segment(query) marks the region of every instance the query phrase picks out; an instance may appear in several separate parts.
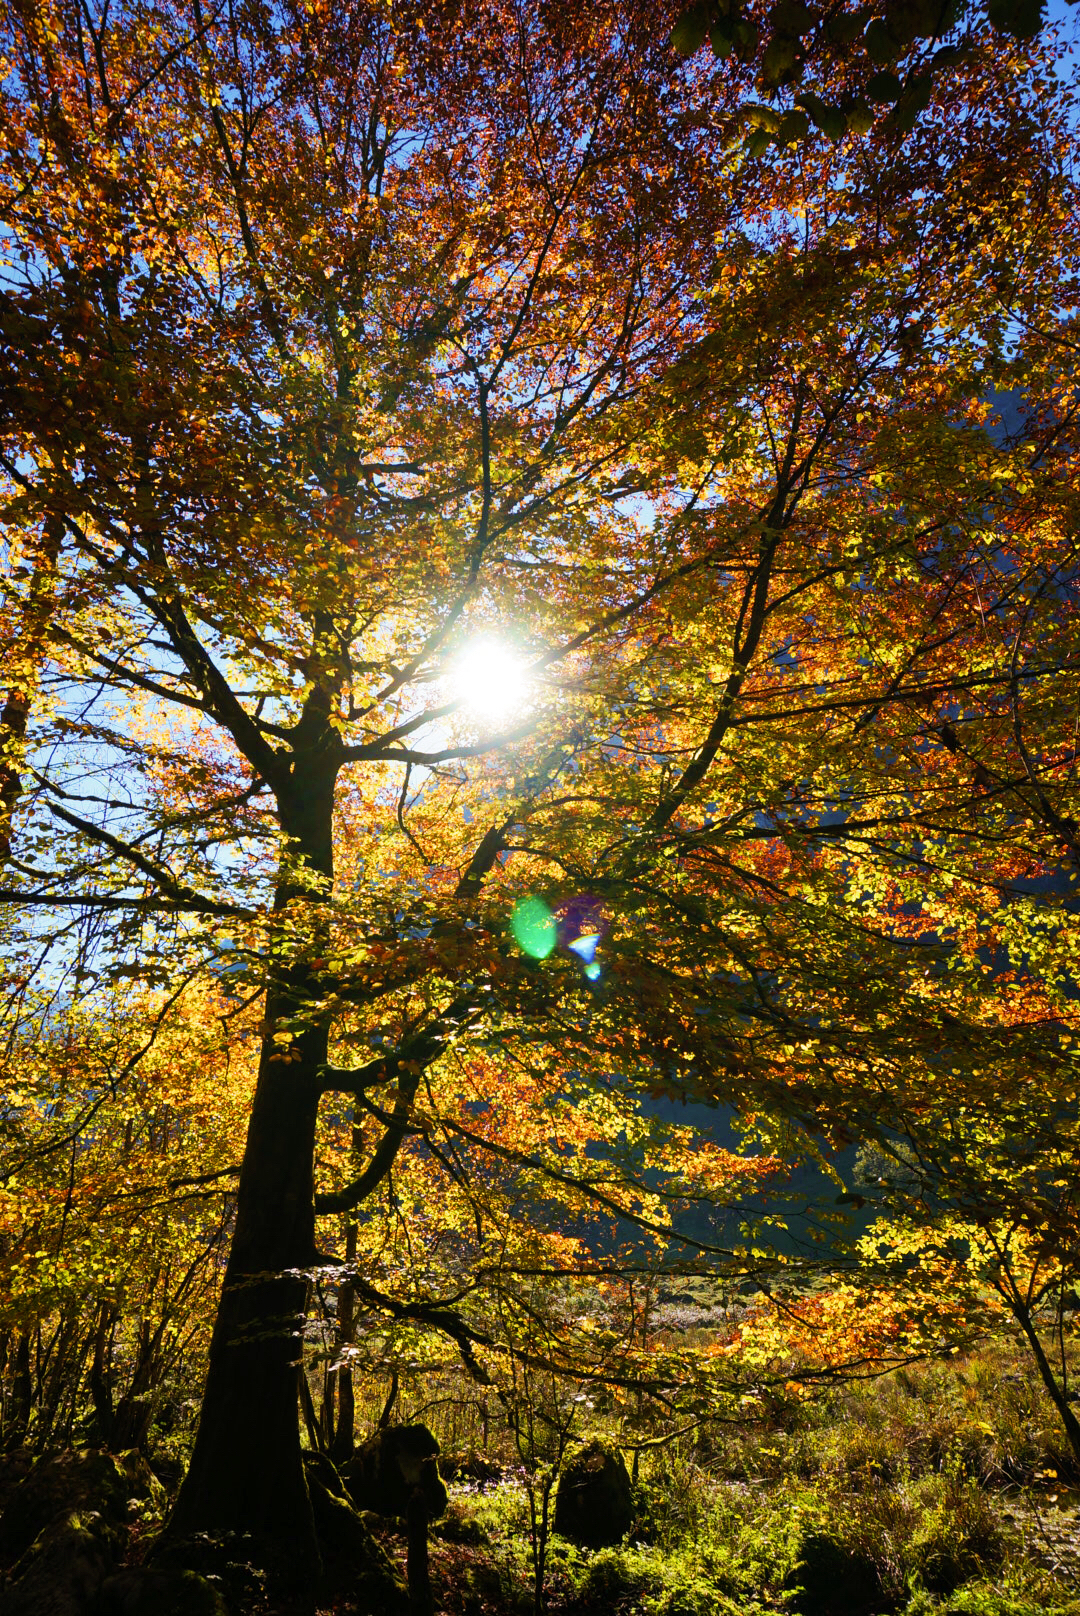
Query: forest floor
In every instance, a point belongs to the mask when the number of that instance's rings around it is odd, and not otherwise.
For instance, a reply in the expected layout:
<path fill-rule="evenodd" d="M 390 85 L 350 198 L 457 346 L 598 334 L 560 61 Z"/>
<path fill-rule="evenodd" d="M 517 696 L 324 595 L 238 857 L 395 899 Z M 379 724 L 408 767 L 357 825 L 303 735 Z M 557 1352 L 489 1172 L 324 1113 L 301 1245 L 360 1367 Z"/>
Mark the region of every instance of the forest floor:
<path fill-rule="evenodd" d="M 589 1552 L 553 1537 L 549 1549 L 544 1608 L 555 1616 L 758 1616 L 785 1611 L 807 1616 L 933 1616 L 1080 1616 L 1080 1494 L 1069 1494 L 1054 1501 L 1010 1492 L 988 1497 L 980 1542 L 933 1504 L 926 1510 L 888 1487 L 873 1501 L 878 1513 L 902 1519 L 907 1530 L 881 1536 L 879 1558 L 859 1552 L 866 1528 L 857 1490 L 846 1497 L 787 1487 L 754 1489 L 751 1510 L 736 1483 L 725 1501 L 723 1486 L 713 1489 L 712 1505 L 719 1515 L 727 1504 L 727 1527 L 684 1540 L 673 1552 L 633 1537 L 617 1547 Z M 434 1529 L 430 1565 L 437 1613 L 448 1616 L 530 1616 L 534 1608 L 524 1489 L 501 1487 L 495 1508 L 474 1509 L 470 1500 L 453 1497 L 446 1521 Z M 801 1556 L 817 1537 L 797 1528 L 826 1518 L 840 1552 L 814 1568 Z M 405 1539 L 388 1528 L 380 1536 L 392 1557 L 404 1567 Z M 478 1515 L 489 1519 L 480 1541 L 454 1541 L 473 1532 Z M 343 1616 L 344 1606 L 320 1612 L 320 1616 Z M 877 1578 L 863 1576 L 868 1558 Z M 952 1524 L 953 1545 L 943 1546 Z"/>
<path fill-rule="evenodd" d="M 536 1602 L 532 1517 L 542 1470 L 529 1471 L 510 1433 L 491 1419 L 472 1382 L 437 1386 L 432 1375 L 403 1390 L 394 1414 L 402 1424 L 427 1419 L 441 1440 L 450 1501 L 428 1537 L 431 1579 L 438 1616 L 627 1616 L 1080 1616 L 1080 1471 L 1031 1364 L 1013 1347 L 1000 1343 L 966 1355 L 774 1402 L 738 1405 L 669 1441 L 640 1411 L 567 1402 L 573 1439 L 599 1436 L 636 1461 L 630 1529 L 612 1546 L 588 1551 L 553 1533 L 546 1540 L 542 1607 Z M 62 1488 L 65 1465 L 80 1473 L 92 1492 L 63 1507 L 106 1511 L 110 1488 L 124 1524 L 112 1534 L 125 1565 L 138 1569 L 168 1512 L 170 1487 L 181 1475 L 184 1437 L 178 1432 L 155 1454 L 63 1453 L 50 1460 Z M 246 1593 L 218 1578 L 233 1616 L 282 1616 L 265 1595 L 261 1572 L 238 1565 Z M 365 1519 L 403 1580 L 407 1555 L 402 1522 L 368 1514 Z M 0 1578 L 0 1609 L 25 1615 L 59 1608 L 31 1600 L 30 1574 L 11 1591 Z M 7 1456 L 7 1489 L 40 1473 L 24 1450 Z M 358 1616 L 355 1595 L 321 1607 L 317 1616 Z"/>
<path fill-rule="evenodd" d="M 553 1616 L 763 1616 L 776 1611 L 798 1616 L 1048 1616 L 1048 1612 L 1080 1616 L 1080 1476 L 1037 1378 L 1022 1357 L 997 1346 L 950 1362 L 908 1368 L 750 1421 L 704 1427 L 695 1438 L 645 1450 L 638 1468 L 635 1524 L 620 1544 L 590 1553 L 552 1535 L 546 1547 L 545 1606 Z M 452 1485 L 447 1514 L 431 1528 L 431 1570 L 437 1610 L 449 1616 L 524 1616 L 534 1610 L 527 1474 L 508 1465 L 491 1484 Z M 403 1569 L 405 1540 L 386 1523 L 379 1529 L 386 1549 Z"/>

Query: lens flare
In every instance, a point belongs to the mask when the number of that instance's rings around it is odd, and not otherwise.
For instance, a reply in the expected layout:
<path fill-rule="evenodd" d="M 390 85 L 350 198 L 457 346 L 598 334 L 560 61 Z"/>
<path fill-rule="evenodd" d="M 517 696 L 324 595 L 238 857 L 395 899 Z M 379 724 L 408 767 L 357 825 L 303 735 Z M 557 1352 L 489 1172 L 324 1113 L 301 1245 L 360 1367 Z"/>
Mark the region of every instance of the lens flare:
<path fill-rule="evenodd" d="M 511 918 L 511 930 L 522 951 L 535 959 L 544 959 L 555 949 L 557 930 L 555 918 L 547 904 L 539 896 L 520 900 L 515 904 Z"/>

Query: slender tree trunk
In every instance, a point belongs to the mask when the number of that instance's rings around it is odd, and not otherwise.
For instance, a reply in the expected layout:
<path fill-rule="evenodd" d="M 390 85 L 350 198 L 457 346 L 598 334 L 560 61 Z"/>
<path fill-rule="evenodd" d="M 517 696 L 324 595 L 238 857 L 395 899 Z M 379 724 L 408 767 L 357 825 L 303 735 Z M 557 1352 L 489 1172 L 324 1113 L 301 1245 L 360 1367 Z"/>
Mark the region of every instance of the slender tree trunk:
<path fill-rule="evenodd" d="M 322 1394 L 320 1416 L 321 1446 L 324 1452 L 331 1454 L 334 1448 L 335 1430 L 336 1371 L 328 1366 L 324 1366 L 322 1381 Z"/>
<path fill-rule="evenodd" d="M 341 1465 L 350 1457 L 354 1449 L 355 1435 L 355 1399 L 352 1367 L 348 1358 L 344 1358 L 337 1372 L 338 1394 L 338 1412 L 332 1454 L 335 1463 Z M 355 1342 L 354 1288 L 348 1281 L 340 1288 L 338 1306 L 339 1345 L 346 1350 Z M 350 1218 L 346 1231 L 346 1262 L 355 1262 L 357 1245 L 356 1224 Z"/>
<path fill-rule="evenodd" d="M 31 1337 L 29 1328 L 19 1328 L 16 1333 L 11 1396 L 5 1430 L 5 1447 L 15 1447 L 22 1443 L 25 1438 L 29 1424 L 33 1400 L 33 1385 L 31 1367 Z"/>
<path fill-rule="evenodd" d="M 320 1430 L 306 1369 L 301 1363 L 299 1378 L 300 1407 L 308 1438 L 309 1446 L 312 1452 L 322 1452 L 323 1448 Z"/>
<path fill-rule="evenodd" d="M 393 1411 L 397 1401 L 399 1389 L 399 1375 L 396 1367 L 391 1371 L 391 1380 L 387 1396 L 377 1424 L 377 1429 L 381 1431 L 389 1428 Z"/>
<path fill-rule="evenodd" d="M 1080 1468 L 1080 1422 L 1069 1403 L 1064 1390 L 1057 1378 L 1040 1340 L 1029 1309 L 1018 1299 L 1006 1296 L 1010 1308 L 1029 1344 L 1045 1388 L 1062 1421 L 1073 1457 Z"/>
<path fill-rule="evenodd" d="M 14 667 L 17 682 L 8 685 L 0 716 L 0 866 L 11 856 L 11 820 L 21 792 L 18 758 L 27 727 L 32 687 L 43 652 L 52 609 L 56 567 L 64 527 L 57 517 L 48 517 L 46 523 L 26 606 L 14 636 L 14 643 L 8 647 L 9 667 Z"/>
<path fill-rule="evenodd" d="M 275 1042 L 273 1034 L 283 1018 L 294 1016 L 318 996 L 309 968 L 301 960 L 283 969 L 268 989 L 260 1065 L 237 1194 L 237 1220 L 210 1349 L 207 1381 L 192 1459 L 166 1532 L 173 1541 L 199 1531 L 252 1533 L 269 1569 L 298 1586 L 310 1585 L 321 1567 L 302 1461 L 298 1416 L 303 1328 L 309 1285 L 303 1273 L 315 1264 L 313 1160 L 321 1072 L 327 1059 L 328 1029 L 325 1021 L 309 1020 L 288 1045 Z M 305 884 L 313 873 L 330 881 L 333 792 L 336 764 L 307 756 L 294 763 L 295 795 L 278 794 L 281 822 L 291 842 L 275 905 L 287 928 L 286 905 L 311 895 Z"/>
<path fill-rule="evenodd" d="M 46 1448 L 52 1435 L 70 1380 L 73 1349 L 77 1344 L 77 1329 L 80 1310 L 75 1302 L 68 1302 L 63 1308 L 59 1325 L 52 1342 L 52 1356 L 47 1379 L 40 1385 L 38 1412 L 40 1425 L 35 1432 L 35 1442 L 39 1441 L 42 1449 Z"/>
<path fill-rule="evenodd" d="M 113 1427 L 114 1413 L 111 1378 L 111 1340 L 118 1318 L 118 1310 L 107 1301 L 100 1304 L 90 1375 L 90 1387 L 101 1444 L 108 1448 Z"/>

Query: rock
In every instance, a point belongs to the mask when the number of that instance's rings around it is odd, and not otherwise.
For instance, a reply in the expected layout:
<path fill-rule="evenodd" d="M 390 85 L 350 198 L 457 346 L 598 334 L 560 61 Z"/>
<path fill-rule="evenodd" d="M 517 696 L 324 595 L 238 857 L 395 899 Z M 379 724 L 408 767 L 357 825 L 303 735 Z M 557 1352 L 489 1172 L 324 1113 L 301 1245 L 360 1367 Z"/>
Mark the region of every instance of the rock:
<path fill-rule="evenodd" d="M 0 1514 L 5 1508 L 9 1498 L 17 1485 L 23 1480 L 35 1463 L 35 1455 L 27 1448 L 18 1448 L 0 1457 Z"/>
<path fill-rule="evenodd" d="M 228 1616 L 228 1608 L 221 1592 L 209 1581 L 190 1570 L 139 1567 L 123 1570 L 107 1578 L 102 1584 L 93 1616 Z"/>
<path fill-rule="evenodd" d="M 305 1464 L 317 1538 L 324 1565 L 324 1584 L 328 1590 L 346 1591 L 355 1599 L 358 1616 L 391 1616 L 407 1610 L 408 1602 L 405 1587 L 395 1573 L 392 1562 L 344 1493 L 344 1489 L 331 1462 L 322 1456 L 305 1456 Z M 323 1474 L 327 1468 L 335 1473 L 333 1479 Z M 332 1489 L 335 1478 L 341 1493 Z"/>
<path fill-rule="evenodd" d="M 128 1494 L 127 1511 L 130 1516 L 134 1502 L 147 1502 L 157 1514 L 163 1515 L 168 1506 L 168 1493 L 142 1453 L 137 1450 L 129 1450 L 115 1455 L 127 1478 Z"/>
<path fill-rule="evenodd" d="M 880 1604 L 881 1590 L 876 1568 L 869 1558 L 847 1547 L 825 1533 L 813 1532 L 805 1536 L 800 1545 L 799 1558 L 787 1581 L 794 1594 L 790 1608 L 800 1616 L 869 1616 Z"/>
<path fill-rule="evenodd" d="M 469 1453 L 454 1457 L 448 1460 L 445 1455 L 440 1456 L 439 1469 L 444 1479 L 453 1482 L 472 1482 L 482 1489 L 489 1485 L 497 1484 L 502 1478 L 502 1467 L 482 1454 Z"/>
<path fill-rule="evenodd" d="M 228 1609 L 239 1612 L 262 1608 L 267 1588 L 268 1574 L 259 1545 L 251 1534 L 225 1532 L 221 1533 L 196 1533 L 179 1539 L 166 1534 L 151 1549 L 151 1567 L 155 1570 L 172 1574 L 193 1573 L 222 1592 Z"/>
<path fill-rule="evenodd" d="M 441 1521 L 432 1528 L 432 1535 L 445 1542 L 462 1545 L 479 1546 L 489 1542 L 489 1536 L 480 1521 L 470 1514 L 460 1501 L 451 1500 L 448 1510 Z"/>
<path fill-rule="evenodd" d="M 115 1454 L 92 1450 L 70 1450 L 39 1458 L 10 1491 L 0 1519 L 0 1565 L 9 1566 L 22 1555 L 51 1521 L 74 1512 L 95 1511 L 110 1523 L 122 1524 L 128 1521 L 132 1499 L 149 1500 L 158 1505 L 164 1504 L 164 1493 L 144 1458 L 136 1453 Z"/>
<path fill-rule="evenodd" d="M 360 1509 L 368 1509 L 384 1516 L 407 1516 L 414 1490 L 422 1491 L 429 1518 L 437 1518 L 446 1508 L 448 1494 L 438 1469 L 439 1444 L 429 1429 L 421 1424 L 386 1428 L 364 1443 L 343 1467 L 341 1473 L 353 1503 Z"/>
<path fill-rule="evenodd" d="M 97 1512 L 72 1512 L 54 1518 L 28 1547 L 14 1569 L 14 1583 L 0 1599 L 0 1616 L 85 1616 L 92 1609 L 104 1578 L 112 1566 L 115 1550 L 115 1533 Z"/>
<path fill-rule="evenodd" d="M 17 1481 L 9 1493 L 0 1520 L 0 1562 L 11 1569 L 11 1584 L 0 1602 L 0 1611 L 10 1616 L 86 1616 L 114 1563 L 123 1526 L 128 1522 L 132 1500 L 147 1499 L 159 1507 L 164 1501 L 163 1491 L 143 1458 L 135 1452 L 119 1456 L 96 1450 L 76 1450 L 40 1457 Z"/>
<path fill-rule="evenodd" d="M 0 1563 L 9 1566 L 22 1555 L 51 1522 L 74 1511 L 94 1510 L 110 1521 L 125 1520 L 131 1484 L 122 1464 L 113 1455 L 97 1450 L 74 1450 L 41 1457 L 11 1492 L 0 1520 Z"/>
<path fill-rule="evenodd" d="M 558 1483 L 553 1524 L 556 1532 L 582 1546 L 595 1548 L 617 1544 L 630 1528 L 634 1513 L 631 1481 L 621 1454 L 597 1440 L 580 1449 L 567 1465 Z"/>

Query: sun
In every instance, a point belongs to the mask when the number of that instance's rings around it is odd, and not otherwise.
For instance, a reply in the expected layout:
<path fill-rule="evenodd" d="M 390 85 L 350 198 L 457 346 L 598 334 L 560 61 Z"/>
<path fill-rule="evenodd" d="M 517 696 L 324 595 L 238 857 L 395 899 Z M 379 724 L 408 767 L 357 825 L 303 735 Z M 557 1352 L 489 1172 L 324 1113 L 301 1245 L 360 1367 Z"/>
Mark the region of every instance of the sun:
<path fill-rule="evenodd" d="M 451 680 L 454 698 L 460 702 L 463 714 L 486 727 L 504 727 L 521 713 L 528 701 L 530 683 L 523 660 L 511 647 L 496 640 L 484 638 L 473 641 L 464 647 L 453 665 Z"/>

